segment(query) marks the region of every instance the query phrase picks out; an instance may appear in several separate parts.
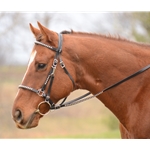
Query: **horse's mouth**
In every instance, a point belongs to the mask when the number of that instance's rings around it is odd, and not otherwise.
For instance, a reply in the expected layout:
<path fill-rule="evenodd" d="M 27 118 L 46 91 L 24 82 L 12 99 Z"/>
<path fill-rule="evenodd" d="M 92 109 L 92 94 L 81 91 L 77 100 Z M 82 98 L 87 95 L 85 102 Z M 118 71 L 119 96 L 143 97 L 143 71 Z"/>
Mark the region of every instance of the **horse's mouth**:
<path fill-rule="evenodd" d="M 35 127 L 38 126 L 38 122 L 37 124 L 25 124 L 17 123 L 16 121 L 16 127 L 20 129 L 30 129 Z"/>
<path fill-rule="evenodd" d="M 23 125 L 19 123 L 16 122 L 16 124 L 17 128 L 22 129 L 29 129 L 35 127 L 37 126 L 31 126 L 33 127 L 29 126 Z"/>

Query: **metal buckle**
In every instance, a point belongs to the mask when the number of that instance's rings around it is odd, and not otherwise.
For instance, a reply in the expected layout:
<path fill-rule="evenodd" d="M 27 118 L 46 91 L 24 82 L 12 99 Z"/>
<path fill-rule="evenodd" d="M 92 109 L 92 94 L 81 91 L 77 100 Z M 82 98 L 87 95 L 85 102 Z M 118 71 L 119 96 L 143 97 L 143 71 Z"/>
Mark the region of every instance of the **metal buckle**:
<path fill-rule="evenodd" d="M 53 63 L 52 68 L 53 69 L 51 75 L 54 75 L 57 65 L 58 61 L 57 59 L 54 59 Z"/>
<path fill-rule="evenodd" d="M 65 68 L 65 65 L 63 61 L 60 61 L 60 66 L 63 68 Z"/>
<path fill-rule="evenodd" d="M 56 68 L 58 61 L 57 59 L 54 59 L 53 63 L 52 68 Z"/>
<path fill-rule="evenodd" d="M 44 91 L 41 90 L 43 89 L 39 89 L 37 94 L 41 97 L 45 97 L 45 95 Z"/>

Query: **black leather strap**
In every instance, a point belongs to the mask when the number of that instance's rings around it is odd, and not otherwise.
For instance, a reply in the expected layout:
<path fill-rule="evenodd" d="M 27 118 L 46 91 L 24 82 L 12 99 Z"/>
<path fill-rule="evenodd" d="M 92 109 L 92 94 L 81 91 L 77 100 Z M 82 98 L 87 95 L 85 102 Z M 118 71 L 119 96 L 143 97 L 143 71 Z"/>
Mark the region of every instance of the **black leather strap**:
<path fill-rule="evenodd" d="M 119 85 L 124 82 L 140 74 L 150 68 L 150 63 L 149 65 L 145 67 L 131 75 L 120 81 L 104 89 L 103 92 L 104 92 Z"/>
<path fill-rule="evenodd" d="M 51 106 L 50 109 L 58 109 L 62 107 L 65 107 L 73 105 L 84 101 L 95 97 L 115 87 L 132 78 L 140 74 L 150 68 L 150 64 L 147 66 L 138 71 L 131 75 L 116 83 L 108 87 L 96 94 L 92 96 L 86 97 L 92 93 L 89 92 L 75 99 L 65 103 L 67 97 L 65 98 L 64 99 L 60 105 L 56 106 L 55 105 L 50 98 L 50 94 L 54 78 L 54 74 L 57 64 L 58 61 L 60 61 L 60 64 L 62 68 L 63 68 L 65 73 L 68 75 L 74 86 L 75 88 L 75 83 L 72 77 L 69 73 L 65 66 L 65 65 L 62 60 L 60 56 L 60 55 L 62 51 L 62 36 L 63 35 L 59 34 L 59 38 L 58 47 L 56 48 L 45 44 L 37 41 L 36 40 L 35 44 L 38 44 L 48 48 L 51 50 L 55 51 L 56 53 L 53 63 L 52 67 L 45 82 L 41 88 L 42 89 L 37 90 L 33 88 L 23 85 L 19 85 L 19 88 L 21 88 L 29 90 L 36 93 L 40 96 L 44 97 L 46 102 L 49 102 L 50 106 Z M 50 82 L 49 85 L 48 90 L 46 95 L 44 92 L 44 91 L 46 87 L 48 82 Z M 40 106 L 43 102 L 39 104 Z"/>
<path fill-rule="evenodd" d="M 96 94 L 91 96 L 89 96 L 91 93 L 89 92 L 75 99 L 65 103 L 59 105 L 52 108 L 53 109 L 58 109 L 62 107 L 66 107 L 74 105 L 79 103 L 90 99 L 98 96 L 99 95 L 100 95 L 105 92 L 117 86 L 130 79 L 142 73 L 150 68 L 150 64 L 140 70 L 131 75 L 116 83 L 108 87 Z M 87 97 L 88 95 L 89 97 Z"/>

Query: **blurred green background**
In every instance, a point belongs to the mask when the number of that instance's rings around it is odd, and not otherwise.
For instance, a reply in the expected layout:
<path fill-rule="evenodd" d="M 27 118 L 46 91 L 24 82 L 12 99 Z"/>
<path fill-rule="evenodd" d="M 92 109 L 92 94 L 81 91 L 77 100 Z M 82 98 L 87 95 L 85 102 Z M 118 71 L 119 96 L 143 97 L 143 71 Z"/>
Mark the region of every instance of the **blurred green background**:
<path fill-rule="evenodd" d="M 149 42 L 150 32 L 150 26 L 149 22 L 150 14 L 149 12 L 115 13 L 52 13 L 14 13 L 8 13 L 0 12 L 0 20 L 1 24 L 0 29 L 0 99 L 0 138 L 70 138 L 120 138 L 118 119 L 97 99 L 95 98 L 77 105 L 50 112 L 50 113 L 40 120 L 39 126 L 35 128 L 26 130 L 21 130 L 16 128 L 15 124 L 12 119 L 11 115 L 11 111 L 14 99 L 17 92 L 18 85 L 20 84 L 26 69 L 27 64 L 30 52 L 31 52 L 34 41 L 33 35 L 30 32 L 29 27 L 29 23 L 33 23 L 37 27 L 36 22 L 37 20 L 49 28 L 58 32 L 64 30 L 68 30 L 72 29 L 76 31 L 91 32 L 115 35 L 113 36 L 119 35 L 126 38 L 130 40 L 145 42 Z M 71 94 L 70 99 L 77 97 L 88 91 L 79 90 Z"/>

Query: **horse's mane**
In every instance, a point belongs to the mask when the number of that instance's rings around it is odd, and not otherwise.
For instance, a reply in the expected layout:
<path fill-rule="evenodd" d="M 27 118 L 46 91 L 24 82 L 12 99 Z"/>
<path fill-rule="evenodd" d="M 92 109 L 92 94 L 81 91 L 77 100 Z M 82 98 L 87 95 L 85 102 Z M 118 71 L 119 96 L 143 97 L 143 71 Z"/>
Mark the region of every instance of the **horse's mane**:
<path fill-rule="evenodd" d="M 132 41 L 125 38 L 120 37 L 119 35 L 115 36 L 110 35 L 112 34 L 104 35 L 95 33 L 81 32 L 76 32 L 72 30 L 70 31 L 65 30 L 60 33 L 62 34 L 66 34 L 77 35 L 90 36 L 99 37 L 115 40 L 124 41 L 130 43 L 135 44 L 139 46 L 148 47 L 150 47 L 150 44 L 147 44 L 139 42 Z"/>

